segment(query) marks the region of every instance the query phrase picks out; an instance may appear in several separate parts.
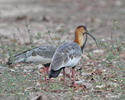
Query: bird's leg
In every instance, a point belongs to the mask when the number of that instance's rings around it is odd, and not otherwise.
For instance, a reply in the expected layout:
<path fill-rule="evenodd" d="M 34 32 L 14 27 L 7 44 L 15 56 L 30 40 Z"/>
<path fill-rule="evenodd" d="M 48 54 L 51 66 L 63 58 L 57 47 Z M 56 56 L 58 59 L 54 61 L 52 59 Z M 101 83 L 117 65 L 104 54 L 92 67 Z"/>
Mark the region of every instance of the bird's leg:
<path fill-rule="evenodd" d="M 63 68 L 63 76 L 64 86 L 65 84 L 65 68 Z"/>
<path fill-rule="evenodd" d="M 46 73 L 46 67 L 44 67 L 44 78 L 45 82 L 47 82 Z"/>
<path fill-rule="evenodd" d="M 75 70 L 73 66 L 72 70 L 72 74 L 73 82 L 73 87 L 76 87 L 75 79 L 74 74 L 75 76 Z"/>
<path fill-rule="evenodd" d="M 49 66 L 46 66 L 45 69 L 45 76 L 46 74 L 45 78 L 48 74 L 49 72 Z M 47 82 L 47 79 L 46 80 Z"/>
<path fill-rule="evenodd" d="M 49 71 L 49 66 L 47 66 L 46 68 L 47 76 Z"/>

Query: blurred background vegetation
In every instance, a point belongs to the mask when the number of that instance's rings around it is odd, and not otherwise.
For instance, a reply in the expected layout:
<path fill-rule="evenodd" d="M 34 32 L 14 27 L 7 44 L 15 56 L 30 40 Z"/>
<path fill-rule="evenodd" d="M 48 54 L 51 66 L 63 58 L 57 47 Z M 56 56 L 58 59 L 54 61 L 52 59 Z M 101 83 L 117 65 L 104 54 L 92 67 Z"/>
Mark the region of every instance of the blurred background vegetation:
<path fill-rule="evenodd" d="M 83 100 L 82 98 L 93 100 L 93 97 L 95 100 L 107 98 L 111 100 L 117 99 L 121 100 L 125 98 L 125 42 L 125 0 L 0 0 L 0 96 L 1 100 L 9 100 L 13 99 L 20 100 L 28 100 L 32 98 L 35 93 L 42 93 L 42 96 L 46 98 L 47 100 L 51 99 L 64 100 L 62 99 L 71 100 Z M 40 83 L 41 80 L 43 80 L 43 73 L 39 73 L 39 66 L 34 65 L 30 64 L 29 65 L 21 64 L 14 65 L 12 69 L 6 65 L 8 58 L 14 54 L 18 53 L 31 48 L 44 44 L 53 44 L 58 45 L 63 42 L 68 41 L 72 41 L 74 37 L 74 29 L 79 25 L 86 25 L 91 34 L 97 38 L 100 47 L 101 48 L 97 49 L 94 43 L 91 39 L 88 39 L 88 42 L 84 51 L 83 58 L 77 69 L 77 75 L 78 79 L 81 83 L 79 87 L 75 90 L 69 87 L 65 86 L 59 82 L 61 77 L 55 79 L 55 83 L 50 84 L 46 86 L 45 82 Z"/>

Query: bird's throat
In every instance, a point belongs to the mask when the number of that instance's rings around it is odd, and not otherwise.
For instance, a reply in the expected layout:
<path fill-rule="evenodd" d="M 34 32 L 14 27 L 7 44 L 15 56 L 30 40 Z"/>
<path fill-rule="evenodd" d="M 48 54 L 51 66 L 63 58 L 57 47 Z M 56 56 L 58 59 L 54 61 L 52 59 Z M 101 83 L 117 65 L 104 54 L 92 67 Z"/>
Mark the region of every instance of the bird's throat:
<path fill-rule="evenodd" d="M 83 39 L 84 41 L 84 37 L 83 34 L 75 34 L 75 37 L 74 42 L 77 43 L 81 48 L 83 46 L 83 42 L 84 42 Z"/>

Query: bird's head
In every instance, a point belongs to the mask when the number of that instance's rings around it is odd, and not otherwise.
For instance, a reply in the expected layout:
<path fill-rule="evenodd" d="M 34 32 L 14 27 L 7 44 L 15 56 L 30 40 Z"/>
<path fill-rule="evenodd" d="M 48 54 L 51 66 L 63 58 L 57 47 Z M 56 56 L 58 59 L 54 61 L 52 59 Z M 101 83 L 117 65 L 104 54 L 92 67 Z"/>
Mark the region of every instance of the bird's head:
<path fill-rule="evenodd" d="M 86 40 L 87 42 L 87 35 L 88 35 L 96 42 L 96 46 L 97 44 L 95 37 L 90 34 L 87 29 L 86 26 L 82 25 L 81 25 L 77 27 L 75 31 L 75 38 L 74 42 L 78 43 L 78 44 L 81 48 L 84 44 L 85 46 Z"/>

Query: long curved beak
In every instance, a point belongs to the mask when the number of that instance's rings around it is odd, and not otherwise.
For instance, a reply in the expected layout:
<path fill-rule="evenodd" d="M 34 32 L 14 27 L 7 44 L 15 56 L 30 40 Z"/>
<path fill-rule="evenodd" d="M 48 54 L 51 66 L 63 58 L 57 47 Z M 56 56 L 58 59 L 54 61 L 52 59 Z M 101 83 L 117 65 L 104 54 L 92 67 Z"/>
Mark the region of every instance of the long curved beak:
<path fill-rule="evenodd" d="M 82 53 L 83 51 L 83 50 L 86 44 L 87 40 L 87 35 L 86 33 L 86 37 L 82 47 L 81 46 Z"/>
<path fill-rule="evenodd" d="M 98 47 L 97 41 L 94 36 L 93 36 L 88 32 L 85 33 L 90 36 L 95 42 L 97 47 Z"/>

